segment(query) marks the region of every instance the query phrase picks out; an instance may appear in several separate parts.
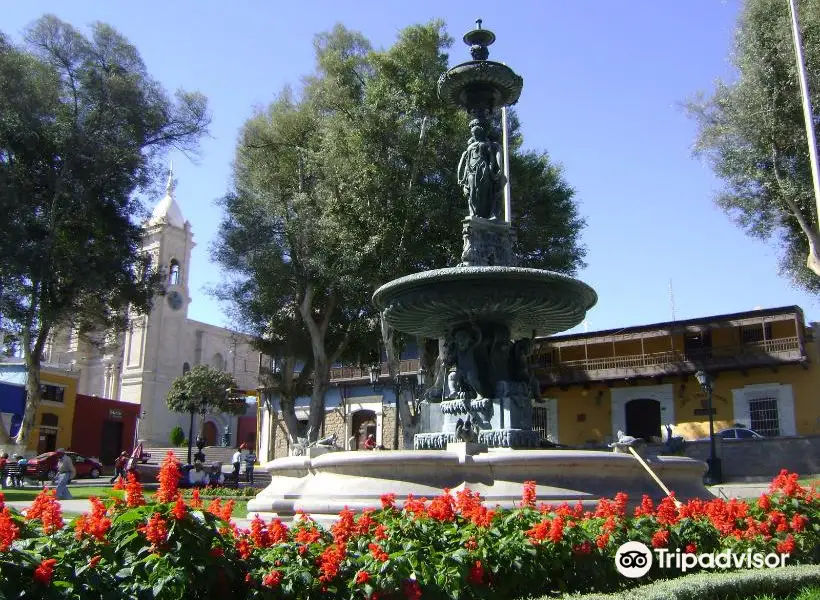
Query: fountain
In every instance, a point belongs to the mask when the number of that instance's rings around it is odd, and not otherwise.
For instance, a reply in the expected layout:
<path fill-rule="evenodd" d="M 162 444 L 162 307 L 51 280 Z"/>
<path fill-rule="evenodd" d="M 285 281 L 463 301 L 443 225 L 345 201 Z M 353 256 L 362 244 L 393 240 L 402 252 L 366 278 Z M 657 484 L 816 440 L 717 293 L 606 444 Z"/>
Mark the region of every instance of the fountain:
<path fill-rule="evenodd" d="M 518 101 L 524 80 L 505 64 L 488 60 L 489 48 L 496 36 L 478 21 L 477 28 L 464 35 L 473 59 L 450 69 L 438 79 L 439 98 L 465 108 L 471 117 L 469 141 L 456 170 L 470 210 L 462 223 L 463 249 L 460 263 L 454 267 L 421 272 L 388 282 L 374 293 L 373 300 L 387 326 L 417 337 L 444 340 L 441 364 L 446 382 L 431 409 L 441 412 L 442 431 L 415 435 L 414 450 L 375 452 L 317 452 L 275 460 L 264 466 L 272 475 L 272 483 L 247 505 L 250 514 L 289 517 L 301 510 L 319 519 L 333 519 L 344 506 L 354 510 L 380 507 L 380 495 L 393 492 L 399 498 L 440 495 L 444 489 L 469 488 L 480 493 L 488 505 L 512 506 L 520 497 L 524 480 L 536 480 L 539 500 L 595 503 L 598 498 L 624 491 L 636 502 L 644 493 L 657 498 L 665 495 L 636 458 L 628 454 L 577 450 L 539 450 L 539 433 L 532 430 L 532 402 L 540 400 L 539 387 L 530 364 L 534 338 L 564 331 L 578 325 L 598 299 L 593 289 L 582 282 L 558 273 L 518 266 L 513 249 L 516 234 L 500 213 L 505 182 L 502 153 L 491 126 L 494 111 Z M 647 461 L 679 499 L 711 496 L 702 483 L 705 464 L 682 457 L 647 457 Z"/>

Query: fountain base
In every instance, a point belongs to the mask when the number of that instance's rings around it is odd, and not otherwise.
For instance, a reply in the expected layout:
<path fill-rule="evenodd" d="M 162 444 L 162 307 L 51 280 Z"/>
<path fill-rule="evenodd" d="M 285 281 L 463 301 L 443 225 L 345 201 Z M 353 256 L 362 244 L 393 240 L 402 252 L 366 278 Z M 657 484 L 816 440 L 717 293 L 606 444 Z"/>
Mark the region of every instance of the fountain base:
<path fill-rule="evenodd" d="M 481 494 L 486 506 L 512 508 L 520 502 L 524 480 L 536 481 L 538 501 L 547 503 L 580 502 L 591 509 L 601 497 L 613 497 L 619 490 L 628 493 L 631 506 L 636 506 L 644 493 L 659 501 L 665 494 L 633 456 L 600 451 L 566 450 L 531 450 L 491 451 L 474 455 L 455 449 L 451 451 L 364 451 L 332 452 L 315 458 L 291 457 L 274 460 L 263 467 L 272 475 L 271 484 L 248 503 L 248 515 L 258 514 L 264 518 L 292 518 L 301 510 L 319 521 L 332 522 L 344 507 L 357 511 L 381 508 L 381 496 L 392 492 L 400 505 L 410 495 L 431 498 L 450 490 L 470 489 Z M 703 485 L 706 463 L 682 457 L 662 456 L 645 459 L 679 500 L 714 497 Z"/>

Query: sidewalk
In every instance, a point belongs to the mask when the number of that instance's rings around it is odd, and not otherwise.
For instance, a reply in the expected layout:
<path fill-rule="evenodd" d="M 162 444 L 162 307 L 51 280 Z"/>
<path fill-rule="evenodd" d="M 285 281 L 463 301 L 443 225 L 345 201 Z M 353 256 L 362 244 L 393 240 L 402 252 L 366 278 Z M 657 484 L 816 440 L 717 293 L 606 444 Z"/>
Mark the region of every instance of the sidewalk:
<path fill-rule="evenodd" d="M 709 486 L 708 489 L 717 497 L 723 498 L 754 499 L 759 498 L 761 494 L 769 492 L 770 482 L 752 482 L 748 483 L 740 482 L 730 483 L 732 482 Z"/>

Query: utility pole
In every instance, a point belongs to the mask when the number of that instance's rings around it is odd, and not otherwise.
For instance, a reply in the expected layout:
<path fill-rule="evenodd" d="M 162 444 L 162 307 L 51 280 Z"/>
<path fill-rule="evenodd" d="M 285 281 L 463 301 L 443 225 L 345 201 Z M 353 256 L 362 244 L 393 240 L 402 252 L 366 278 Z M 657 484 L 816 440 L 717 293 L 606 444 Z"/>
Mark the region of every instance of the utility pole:
<path fill-rule="evenodd" d="M 798 74 L 800 85 L 809 152 L 817 214 L 816 228 L 820 229 L 820 168 L 818 164 L 817 144 L 815 134 L 812 108 L 808 85 L 797 9 L 796 0 L 789 0 L 790 12 Z"/>

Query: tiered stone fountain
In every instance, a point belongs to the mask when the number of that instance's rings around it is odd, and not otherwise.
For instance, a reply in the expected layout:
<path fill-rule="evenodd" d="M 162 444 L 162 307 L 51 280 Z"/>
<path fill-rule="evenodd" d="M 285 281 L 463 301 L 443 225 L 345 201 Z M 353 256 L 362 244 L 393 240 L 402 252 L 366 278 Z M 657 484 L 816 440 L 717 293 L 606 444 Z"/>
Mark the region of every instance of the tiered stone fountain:
<path fill-rule="evenodd" d="M 471 136 L 457 169 L 470 211 L 463 221 L 463 250 L 459 266 L 414 274 L 386 283 L 375 292 L 373 300 L 389 327 L 419 337 L 445 340 L 442 364 L 448 376 L 436 406 L 441 412 L 442 431 L 416 435 L 413 451 L 341 452 L 276 459 L 264 466 L 272 475 L 271 485 L 249 502 L 248 513 L 287 517 L 301 510 L 319 518 L 331 519 L 345 506 L 355 510 L 379 507 L 382 493 L 433 497 L 446 489 L 470 488 L 481 493 L 489 505 L 511 506 L 520 498 L 524 480 L 536 480 L 539 499 L 591 503 L 624 490 L 635 500 L 645 493 L 658 498 L 664 494 L 633 455 L 595 451 L 537 450 L 540 435 L 532 429 L 532 401 L 538 401 L 538 385 L 529 366 L 534 337 L 565 331 L 581 322 L 598 299 L 593 289 L 582 282 L 555 272 L 519 267 L 513 251 L 514 231 L 500 213 L 505 182 L 501 150 L 491 126 L 494 110 L 517 102 L 523 86 L 522 78 L 504 64 L 487 60 L 495 35 L 479 25 L 463 37 L 474 59 L 451 68 L 438 81 L 439 98 L 465 108 L 471 116 Z M 702 485 L 705 463 L 678 457 L 649 457 L 653 469 L 680 498 L 711 495 Z"/>

